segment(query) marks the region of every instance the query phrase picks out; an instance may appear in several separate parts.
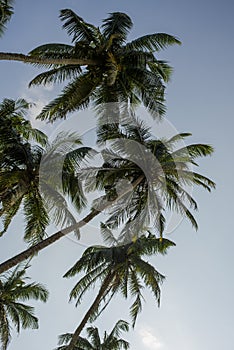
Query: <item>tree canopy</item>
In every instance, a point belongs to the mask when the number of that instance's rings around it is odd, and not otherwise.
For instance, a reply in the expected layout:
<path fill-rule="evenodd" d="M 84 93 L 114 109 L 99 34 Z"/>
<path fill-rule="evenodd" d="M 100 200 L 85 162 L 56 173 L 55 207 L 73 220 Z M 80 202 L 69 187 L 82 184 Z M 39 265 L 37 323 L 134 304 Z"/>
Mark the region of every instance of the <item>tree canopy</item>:
<path fill-rule="evenodd" d="M 17 215 L 23 216 L 25 221 L 22 237 L 28 245 L 27 249 L 0 264 L 0 340 L 3 350 L 7 349 L 11 336 L 11 323 L 19 333 L 21 328 L 38 328 L 38 321 L 34 314 L 34 308 L 22 302 L 31 299 L 46 301 L 49 293 L 40 283 L 27 283 L 25 274 L 28 267 L 18 264 L 28 259 L 32 260 L 37 253 L 71 232 L 75 232 L 75 239 L 80 240 L 80 229 L 99 215 L 100 227 L 95 228 L 102 234 L 103 244 L 89 246 L 65 274 L 66 279 L 78 275 L 78 280 L 70 293 L 70 300 L 75 300 L 77 307 L 91 288 L 97 288 L 96 296 L 87 311 L 80 320 L 73 333 L 65 333 L 60 336 L 57 350 L 128 349 L 130 343 L 120 338 L 121 332 L 128 331 L 128 323 L 121 320 L 116 323 L 109 335 L 106 331 L 102 341 L 97 327 L 92 326 L 117 293 L 131 300 L 130 315 L 133 327 L 143 306 L 143 289 L 149 289 L 157 304 L 160 304 L 161 286 L 165 276 L 145 258 L 160 254 L 165 255 L 170 247 L 174 247 L 175 243 L 165 237 L 168 211 L 179 212 L 198 230 L 198 224 L 194 214 L 198 207 L 197 203 L 190 190 L 195 186 L 210 191 L 215 188 L 215 182 L 193 169 L 198 167 L 197 158 L 213 154 L 213 146 L 204 143 L 184 144 L 190 133 L 178 133 L 171 137 L 155 137 L 143 120 L 143 116 L 136 116 L 136 109 L 140 104 L 154 118 L 159 121 L 165 114 L 165 88 L 171 76 L 172 68 L 166 61 L 158 59 L 157 53 L 171 45 L 182 44 L 177 37 L 164 33 L 147 34 L 131 41 L 126 40 L 134 23 L 126 13 L 112 12 L 102 22 L 100 27 L 90 24 L 69 8 L 60 11 L 60 19 L 71 40 L 71 44 L 51 43 L 38 46 L 27 55 L 11 53 L 0 53 L 0 60 L 6 59 L 20 61 L 35 65 L 46 70 L 32 79 L 28 86 L 34 86 L 68 82 L 59 95 L 45 106 L 37 117 L 43 121 L 53 122 L 58 119 L 65 119 L 72 113 L 89 107 L 95 110 L 97 117 L 95 141 L 98 151 L 86 146 L 80 135 L 73 131 L 61 131 L 50 143 L 45 133 L 33 127 L 29 120 L 31 103 L 22 98 L 16 100 L 4 98 L 0 106 L 0 214 L 3 225 L 1 235 L 7 234 L 13 218 Z M 0 37 L 13 12 L 12 1 L 0 0 Z M 59 226 L 59 230 L 49 236 L 46 229 L 52 223 Z M 90 205 L 90 210 L 87 214 L 88 193 L 96 194 Z M 91 323 L 87 329 L 87 338 L 80 335 L 87 323 Z M 95 160 L 97 153 L 102 157 L 101 164 L 96 165 Z M 4 275 L 1 274 L 13 267 L 15 269 Z"/>

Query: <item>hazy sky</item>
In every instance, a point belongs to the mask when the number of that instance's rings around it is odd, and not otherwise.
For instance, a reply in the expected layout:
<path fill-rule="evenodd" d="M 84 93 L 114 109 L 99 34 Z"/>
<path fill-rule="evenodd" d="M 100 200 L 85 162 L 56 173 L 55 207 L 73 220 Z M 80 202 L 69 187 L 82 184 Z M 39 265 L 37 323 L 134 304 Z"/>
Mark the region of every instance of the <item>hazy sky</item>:
<path fill-rule="evenodd" d="M 150 33 L 165 32 L 178 36 L 184 45 L 168 49 L 161 53 L 159 57 L 169 61 L 174 68 L 174 74 L 166 92 L 168 112 L 166 118 L 178 132 L 192 132 L 193 136 L 190 141 L 210 143 L 215 147 L 215 154 L 211 157 L 200 161 L 200 172 L 212 178 L 217 184 L 217 190 L 210 194 L 196 190 L 194 194 L 199 204 L 199 212 L 195 214 L 199 224 L 199 230 L 197 234 L 185 220 L 168 236 L 178 245 L 162 258 L 154 257 L 155 266 L 167 277 L 162 289 L 161 307 L 158 309 L 150 293 L 145 294 L 146 303 L 139 317 L 134 331 L 124 335 L 134 350 L 208 350 L 233 349 L 234 339 L 233 331 L 234 315 L 233 245 L 234 239 L 232 220 L 233 214 L 233 155 L 234 53 L 233 41 L 234 33 L 233 20 L 234 6 L 231 0 L 216 1 L 154 0 L 135 1 L 87 0 L 59 0 L 53 1 L 15 0 L 15 13 L 1 42 L 1 51 L 26 53 L 38 45 L 49 42 L 71 43 L 58 18 L 59 10 L 63 8 L 71 8 L 89 22 L 99 25 L 109 12 L 120 11 L 129 14 L 135 24 L 129 39 Z M 82 246 L 69 239 L 64 239 L 43 251 L 33 261 L 33 266 L 30 271 L 32 278 L 47 285 L 50 291 L 50 300 L 47 305 L 36 304 L 36 311 L 40 318 L 40 329 L 36 331 L 23 331 L 19 337 L 14 337 L 10 345 L 9 350 L 41 349 L 50 350 L 57 346 L 57 335 L 66 332 L 72 332 L 75 328 L 94 296 L 92 292 L 84 299 L 84 303 L 75 310 L 74 304 L 67 304 L 69 290 L 75 282 L 63 280 L 62 275 L 79 257 L 83 250 Z M 25 97 L 37 103 L 34 114 L 58 92 L 60 88 L 48 89 L 41 88 L 28 90 L 27 85 L 31 78 L 40 71 L 36 68 L 13 62 L 0 62 L 0 98 Z M 7 235 L 1 239 L 1 261 L 20 251 L 24 246 L 21 240 L 23 232 L 23 223 L 17 219 L 12 225 Z M 119 298 L 115 298 L 96 324 L 102 332 L 110 330 L 119 318 L 128 319 L 127 304 Z M 98 230 L 95 222 L 82 233 L 88 235 L 91 243 Z M 77 121 L 82 124 L 82 117 L 77 114 Z"/>

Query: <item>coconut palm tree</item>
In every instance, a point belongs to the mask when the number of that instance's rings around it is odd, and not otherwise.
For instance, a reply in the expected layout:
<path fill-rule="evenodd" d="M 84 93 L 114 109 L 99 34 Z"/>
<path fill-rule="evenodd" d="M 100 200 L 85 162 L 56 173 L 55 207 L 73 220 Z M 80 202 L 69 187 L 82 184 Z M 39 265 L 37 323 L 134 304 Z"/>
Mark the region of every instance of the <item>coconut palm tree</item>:
<path fill-rule="evenodd" d="M 76 299 L 76 306 L 80 303 L 86 291 L 96 285 L 97 281 L 102 281 L 96 297 L 92 304 L 76 329 L 66 350 L 73 350 L 82 330 L 87 322 L 96 318 L 106 307 L 115 294 L 119 292 L 127 299 L 129 295 L 135 300 L 130 308 L 130 313 L 132 320 L 132 325 L 134 326 L 138 315 L 142 308 L 142 300 L 143 298 L 142 291 L 145 287 L 150 289 L 159 306 L 160 300 L 160 285 L 165 277 L 160 273 L 148 262 L 142 259 L 142 256 L 150 256 L 154 254 L 165 254 L 169 247 L 176 245 L 168 239 L 161 239 L 148 232 L 148 236 L 144 235 L 127 243 L 125 239 L 119 241 L 115 238 L 110 230 L 103 225 L 102 230 L 106 240 L 111 243 L 111 247 L 103 246 L 95 246 L 87 248 L 82 256 L 68 272 L 63 277 L 72 277 L 83 271 L 84 275 L 75 285 L 70 294 L 70 299 Z"/>
<path fill-rule="evenodd" d="M 6 350 L 7 347 L 11 339 L 11 330 L 12 326 L 15 327 L 17 332 L 19 333 L 21 329 L 32 328 L 38 328 L 38 319 L 34 315 L 34 308 L 23 302 L 30 299 L 39 300 L 46 302 L 48 297 L 48 292 L 44 286 L 35 282 L 28 283 L 28 277 L 26 277 L 26 269 L 18 266 L 12 271 L 4 275 L 0 275 L 0 341 L 2 350 Z"/>
<path fill-rule="evenodd" d="M 90 341 L 86 338 L 82 337 L 79 337 L 75 346 L 74 349 L 79 350 L 95 350 L 99 349 L 108 350 L 114 350 L 129 349 L 129 343 L 125 340 L 119 337 L 122 331 L 126 332 L 130 329 L 128 323 L 120 319 L 115 325 L 110 333 L 104 332 L 104 336 L 102 341 L 99 334 L 98 328 L 90 326 L 86 330 L 88 337 Z M 59 347 L 55 350 L 67 350 L 68 345 L 72 337 L 72 333 L 67 333 L 59 336 Z"/>
<path fill-rule="evenodd" d="M 191 144 L 186 147 L 183 141 L 191 133 L 181 133 L 169 139 L 159 139 L 152 137 L 149 128 L 135 118 L 123 120 L 120 129 L 100 127 L 98 134 L 98 143 L 102 144 L 108 142 L 107 146 L 103 152 L 104 163 L 101 169 L 99 168 L 88 169 L 88 173 L 83 170 L 87 188 L 96 188 L 104 190 L 110 199 L 117 199 L 120 186 L 125 182 L 128 186 L 139 178 L 143 178 L 131 191 L 131 196 L 128 192 L 110 208 L 110 215 L 106 222 L 107 226 L 112 229 L 118 228 L 122 224 L 127 224 L 127 227 L 131 226 L 133 231 L 141 233 L 142 228 L 153 225 L 161 236 L 164 229 L 165 218 L 163 213 L 167 210 L 177 211 L 188 219 L 196 230 L 199 226 L 191 210 L 197 210 L 197 203 L 190 193 L 193 186 L 201 186 L 209 191 L 216 186 L 214 182 L 193 170 L 191 166 L 196 167 L 195 158 L 212 154 L 213 150 L 212 146 L 201 144 Z"/>
<path fill-rule="evenodd" d="M 24 239 L 31 244 L 35 244 L 45 238 L 46 234 L 45 230 L 51 220 L 57 224 L 66 225 L 74 224 L 76 221 L 70 212 L 64 199 L 64 194 L 68 194 L 72 201 L 78 211 L 85 205 L 85 199 L 76 177 L 75 173 L 79 160 L 88 153 L 88 149 L 84 147 L 77 148 L 81 143 L 80 139 L 75 134 L 63 135 L 58 135 L 57 139 L 49 146 L 46 135 L 37 129 L 33 129 L 29 121 L 25 120 L 25 116 L 30 106 L 25 100 L 13 100 L 5 99 L 0 106 L 0 197 L 1 208 L 0 213 L 3 220 L 4 229 L 1 234 L 5 233 L 12 219 L 22 206 L 26 222 Z M 62 187 L 55 175 L 56 173 L 56 164 L 60 166 L 59 160 L 64 158 L 63 171 L 61 175 L 62 179 Z M 67 154 L 64 156 L 64 149 L 68 143 L 73 143 L 73 149 L 67 149 Z"/>
<path fill-rule="evenodd" d="M 30 217 L 28 222 L 33 220 L 34 230 L 39 236 L 39 231 L 43 232 L 48 223 L 48 217 L 41 199 L 38 189 L 33 182 L 33 176 L 35 179 L 35 163 L 40 161 L 40 152 L 41 148 L 37 145 L 33 150 L 28 140 L 37 141 L 44 145 L 47 143 L 47 136 L 38 130 L 32 128 L 31 123 L 24 118 L 30 106 L 26 101 L 22 99 L 16 100 L 4 99 L 0 106 L 0 139 L 1 143 L 0 150 L 0 193 L 1 209 L 0 213 L 4 224 L 4 229 L 1 234 L 5 232 L 14 216 L 19 209 L 24 197 L 26 197 L 26 203 L 25 214 Z M 26 229 L 26 239 L 32 225 Z M 41 214 L 34 215 L 37 207 Z M 29 233 L 32 238 L 34 234 Z M 30 208 L 32 211 L 30 214 Z"/>
<path fill-rule="evenodd" d="M 13 10 L 12 3 L 13 5 L 13 0 L 0 0 L 0 37 L 2 36 L 6 28 L 6 24 L 10 19 L 13 13 L 14 13 Z"/>
<path fill-rule="evenodd" d="M 53 121 L 58 118 L 64 118 L 69 113 L 86 107 L 92 101 L 99 105 L 104 103 L 111 102 L 138 104 L 142 102 L 153 116 L 158 117 L 164 113 L 164 82 L 168 82 L 172 68 L 166 62 L 156 59 L 153 53 L 172 45 L 181 43 L 178 39 L 171 35 L 163 33 L 145 35 L 127 43 L 127 35 L 133 24 L 129 16 L 124 13 L 116 12 L 110 14 L 103 22 L 101 29 L 89 23 L 69 9 L 65 9 L 61 11 L 60 17 L 63 22 L 63 27 L 71 37 L 72 45 L 54 43 L 42 45 L 31 51 L 26 59 L 24 55 L 6 54 L 0 54 L 0 58 L 26 60 L 34 62 L 43 67 L 49 67 L 50 69 L 38 75 L 31 81 L 30 85 L 48 84 L 62 82 L 68 79 L 70 81 L 57 98 L 43 108 L 39 118 Z"/>

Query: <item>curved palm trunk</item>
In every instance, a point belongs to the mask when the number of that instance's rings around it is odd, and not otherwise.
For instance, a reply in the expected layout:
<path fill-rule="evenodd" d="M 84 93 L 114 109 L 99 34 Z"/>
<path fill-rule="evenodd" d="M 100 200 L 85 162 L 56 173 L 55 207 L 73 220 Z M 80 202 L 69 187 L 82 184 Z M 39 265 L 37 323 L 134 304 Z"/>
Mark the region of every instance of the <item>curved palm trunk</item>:
<path fill-rule="evenodd" d="M 22 252 L 0 264 L 0 273 L 4 272 L 32 256 L 36 254 L 43 249 L 52 244 L 61 238 L 70 233 L 75 229 L 81 228 L 88 223 L 105 209 L 106 209 L 116 202 L 119 199 L 129 192 L 132 189 L 128 189 L 120 194 L 115 200 L 111 201 L 104 202 L 97 210 L 93 210 L 79 222 L 55 233 L 49 237 Z M 132 187 L 135 187 L 143 180 L 144 176 L 142 175 L 136 180 L 132 183 Z"/>
<path fill-rule="evenodd" d="M 21 61 L 19 62 L 30 63 L 53 64 L 70 65 L 84 65 L 82 66 L 89 65 L 96 65 L 100 64 L 100 61 L 96 60 L 86 59 L 78 59 L 74 58 L 68 59 L 47 59 L 38 57 L 30 56 L 19 53 L 8 53 L 0 52 L 0 60 Z"/>
<path fill-rule="evenodd" d="M 104 295 L 114 276 L 114 273 L 108 274 L 103 282 L 98 294 L 92 304 L 83 318 L 81 322 L 74 332 L 71 340 L 67 348 L 67 350 L 73 350 L 77 342 L 81 332 L 86 324 L 90 318 L 90 317 L 97 309 L 99 305 L 101 300 Z"/>
<path fill-rule="evenodd" d="M 96 216 L 101 212 L 98 210 L 92 210 L 87 216 L 77 223 L 55 233 L 49 237 L 20 253 L 13 257 L 0 264 L 0 273 L 2 273 L 23 261 L 39 252 L 41 250 L 45 248 L 58 240 L 64 236 L 68 234 L 74 230 L 82 227 L 89 222 Z"/>

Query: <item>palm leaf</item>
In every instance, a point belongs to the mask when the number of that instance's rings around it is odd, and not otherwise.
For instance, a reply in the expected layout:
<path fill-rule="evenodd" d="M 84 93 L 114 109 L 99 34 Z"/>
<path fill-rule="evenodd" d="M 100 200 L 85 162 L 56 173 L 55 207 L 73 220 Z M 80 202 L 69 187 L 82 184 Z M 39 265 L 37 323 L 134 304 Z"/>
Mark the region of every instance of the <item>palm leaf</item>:
<path fill-rule="evenodd" d="M 151 52 L 158 51 L 159 51 L 166 48 L 171 45 L 178 44 L 180 45 L 181 43 L 177 38 L 171 35 L 164 33 L 157 33 L 153 34 L 149 34 L 138 38 L 129 43 L 126 44 L 125 48 L 127 51 L 138 50 L 147 50 Z"/>
<path fill-rule="evenodd" d="M 0 236 L 2 236 L 7 230 L 14 216 L 15 216 L 19 209 L 23 199 L 24 195 L 24 193 L 22 193 L 21 196 L 16 199 L 14 203 L 11 204 L 11 206 L 8 206 L 3 209 L 5 210 L 1 210 L 1 217 L 3 214 L 3 223 L 4 229 L 0 232 Z"/>
<path fill-rule="evenodd" d="M 98 28 L 90 24 L 85 22 L 82 18 L 75 14 L 72 10 L 68 9 L 64 9 L 60 11 L 60 17 L 63 22 L 64 22 L 63 27 L 63 28 L 67 30 L 68 34 L 72 36 L 72 42 L 76 42 L 80 40 L 86 41 L 86 42 L 90 43 L 92 42 L 97 43 L 97 40 Z"/>
<path fill-rule="evenodd" d="M 74 56 L 74 46 L 65 44 L 55 43 L 51 43 L 47 44 L 41 45 L 37 47 L 29 52 L 29 56 L 35 57 L 39 57 L 43 59 L 68 59 Z M 55 64 L 54 64 L 42 62 L 38 63 L 32 63 L 34 66 L 39 67 L 51 67 L 55 68 L 61 65 Z"/>
<path fill-rule="evenodd" d="M 83 108 L 87 106 L 94 91 L 96 87 L 100 81 L 100 76 L 95 81 L 89 73 L 84 73 L 67 85 L 59 96 L 42 109 L 42 111 L 37 118 L 43 120 L 48 119 L 52 122 L 59 118 L 65 118 L 67 113 L 70 113 Z"/>
<path fill-rule="evenodd" d="M 45 238 L 46 234 L 45 230 L 49 222 L 49 217 L 43 200 L 39 191 L 35 189 L 35 190 L 31 191 L 25 196 L 24 205 L 24 214 L 26 219 L 26 223 L 24 239 L 32 245 L 40 241 Z"/>
<path fill-rule="evenodd" d="M 112 12 L 114 13 L 110 13 L 109 17 L 103 20 L 103 24 L 102 27 L 103 31 L 103 35 L 107 38 L 107 40 L 113 35 L 118 35 L 118 39 L 115 40 L 119 43 L 125 42 L 127 35 L 133 24 L 129 16 L 124 13 L 118 12 Z"/>
<path fill-rule="evenodd" d="M 9 22 L 14 12 L 13 5 L 14 0 L 6 0 L 8 1 L 1 0 L 0 3 L 0 37 L 1 37 L 6 29 L 6 25 L 8 21 Z"/>
<path fill-rule="evenodd" d="M 29 87 L 37 85 L 44 85 L 56 83 L 61 83 L 66 80 L 69 79 L 73 79 L 74 77 L 78 77 L 81 72 L 81 70 L 80 66 L 68 65 L 64 66 L 52 69 L 46 72 L 44 72 L 38 75 L 29 83 Z"/>

